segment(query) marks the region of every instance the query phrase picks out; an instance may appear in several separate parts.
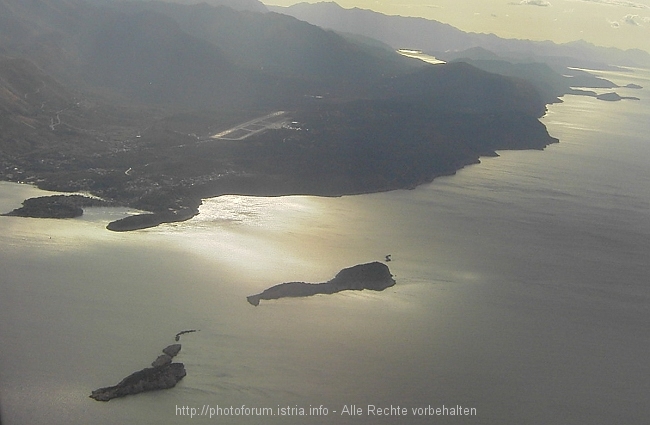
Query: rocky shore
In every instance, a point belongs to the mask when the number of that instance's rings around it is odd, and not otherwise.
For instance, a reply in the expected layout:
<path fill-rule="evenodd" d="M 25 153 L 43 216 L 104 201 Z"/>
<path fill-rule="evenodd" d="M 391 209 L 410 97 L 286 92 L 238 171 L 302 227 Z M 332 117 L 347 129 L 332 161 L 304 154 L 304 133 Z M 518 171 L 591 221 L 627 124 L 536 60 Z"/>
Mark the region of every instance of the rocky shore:
<path fill-rule="evenodd" d="M 373 262 L 354 266 L 341 270 L 334 278 L 327 282 L 314 284 L 302 282 L 290 282 L 279 284 L 267 289 L 259 294 L 248 296 L 247 299 L 251 305 L 258 306 L 261 300 L 270 300 L 288 297 L 306 297 L 318 294 L 331 294 L 347 290 L 367 290 L 381 291 L 396 284 L 389 269 L 385 264 L 378 262 Z"/>

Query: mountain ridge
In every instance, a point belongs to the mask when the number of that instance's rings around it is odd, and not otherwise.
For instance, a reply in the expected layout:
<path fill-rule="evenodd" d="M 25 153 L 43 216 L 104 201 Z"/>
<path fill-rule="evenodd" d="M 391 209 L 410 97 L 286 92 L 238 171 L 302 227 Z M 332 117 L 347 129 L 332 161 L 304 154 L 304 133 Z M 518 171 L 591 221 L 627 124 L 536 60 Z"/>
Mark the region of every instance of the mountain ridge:
<path fill-rule="evenodd" d="M 287 14 L 321 27 L 343 32 L 355 32 L 385 42 L 396 49 L 405 48 L 417 49 L 433 55 L 449 51 L 461 51 L 476 47 L 481 47 L 505 56 L 537 58 L 563 66 L 569 65 L 583 67 L 602 67 L 609 63 L 624 66 L 650 67 L 650 53 L 637 49 L 622 50 L 614 48 L 599 47 L 582 40 L 561 44 L 557 44 L 550 41 L 537 41 L 501 38 L 493 34 L 469 33 L 447 24 L 425 18 L 388 15 L 365 9 L 356 8 L 346 9 L 334 2 L 306 3 L 302 2 L 288 7 L 276 6 L 268 6 L 269 10 Z"/>

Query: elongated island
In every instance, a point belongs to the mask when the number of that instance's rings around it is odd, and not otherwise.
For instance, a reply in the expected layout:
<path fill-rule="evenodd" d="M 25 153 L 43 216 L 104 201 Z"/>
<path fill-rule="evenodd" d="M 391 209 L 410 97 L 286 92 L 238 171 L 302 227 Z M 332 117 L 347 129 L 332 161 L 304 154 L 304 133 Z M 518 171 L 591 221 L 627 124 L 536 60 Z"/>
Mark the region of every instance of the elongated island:
<path fill-rule="evenodd" d="M 318 294 L 332 294 L 346 290 L 367 290 L 381 291 L 396 284 L 389 269 L 385 264 L 378 262 L 373 262 L 354 266 L 341 270 L 334 278 L 327 282 L 314 284 L 302 282 L 289 282 L 276 285 L 265 290 L 259 294 L 248 296 L 247 299 L 251 305 L 258 306 L 261 300 L 270 300 L 288 297 L 306 297 Z"/>

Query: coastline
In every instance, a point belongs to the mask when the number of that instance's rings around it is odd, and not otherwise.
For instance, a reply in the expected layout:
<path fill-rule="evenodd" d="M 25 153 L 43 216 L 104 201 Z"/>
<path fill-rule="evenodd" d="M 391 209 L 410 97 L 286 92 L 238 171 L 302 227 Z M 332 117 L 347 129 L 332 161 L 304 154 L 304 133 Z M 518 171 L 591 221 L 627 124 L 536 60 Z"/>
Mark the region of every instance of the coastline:
<path fill-rule="evenodd" d="M 156 227 L 162 224 L 188 221 L 199 214 L 199 207 L 204 199 L 216 198 L 222 196 L 231 195 L 265 197 L 300 196 L 311 196 L 331 198 L 387 192 L 398 190 L 413 190 L 419 186 L 431 183 L 437 178 L 451 176 L 468 166 L 480 164 L 480 157 L 469 159 L 466 163 L 459 164 L 457 168 L 436 173 L 421 180 L 407 185 L 360 191 L 347 191 L 333 192 L 328 190 L 323 192 L 311 191 L 285 191 L 274 189 L 255 191 L 231 191 L 205 195 L 195 204 L 189 205 L 182 209 L 160 213 L 151 212 L 129 216 L 118 220 L 113 221 L 107 224 L 106 229 L 111 231 L 122 232 L 141 230 Z M 499 157 L 497 153 L 487 153 L 481 157 Z M 559 142 L 554 140 L 549 144 Z"/>
<path fill-rule="evenodd" d="M 310 187 L 310 182 L 300 180 L 279 182 L 265 176 L 252 177 L 248 176 L 228 181 L 221 181 L 216 184 L 206 184 L 191 190 L 191 196 L 183 196 L 181 200 L 175 204 L 176 208 L 154 211 L 128 216 L 108 223 L 105 229 L 117 232 L 126 232 L 152 228 L 162 224 L 187 221 L 198 215 L 202 200 L 227 195 L 271 197 L 302 195 L 325 197 L 336 197 L 386 192 L 397 190 L 411 190 L 421 185 L 427 184 L 439 177 L 455 175 L 459 170 L 471 165 L 480 164 L 480 157 L 498 157 L 496 149 L 473 154 L 439 169 L 430 166 L 426 174 L 420 174 L 418 179 L 399 182 L 391 182 L 383 185 L 371 184 L 366 187 L 336 187 L 337 182 Z M 534 129 L 532 136 L 519 144 L 511 139 L 502 141 L 503 146 L 497 150 L 542 150 L 549 145 L 560 141 L 549 135 L 544 125 L 539 122 L 544 134 L 539 133 L 540 128 Z M 106 205 L 122 204 L 145 211 L 140 205 L 130 205 L 126 202 L 106 201 L 96 201 Z M 45 197 L 29 198 L 24 202 L 36 201 Z M 29 217 L 48 218 L 46 215 L 30 215 Z M 50 187 L 42 188 L 36 183 L 35 186 L 43 190 L 52 190 Z M 163 204 L 168 204 L 162 195 L 159 200 Z M 20 215 L 10 212 L 2 215 Z M 92 202 L 84 206 L 95 206 Z M 78 212 L 75 216 L 81 216 Z"/>

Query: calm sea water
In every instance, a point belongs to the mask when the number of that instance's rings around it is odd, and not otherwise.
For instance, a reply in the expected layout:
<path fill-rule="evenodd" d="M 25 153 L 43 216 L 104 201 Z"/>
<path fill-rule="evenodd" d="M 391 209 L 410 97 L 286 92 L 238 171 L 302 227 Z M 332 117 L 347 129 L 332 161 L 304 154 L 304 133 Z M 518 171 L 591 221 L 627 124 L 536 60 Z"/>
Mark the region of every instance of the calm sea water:
<path fill-rule="evenodd" d="M 337 198 L 305 197 L 257 198 L 230 196 L 206 200 L 199 216 L 188 222 L 122 234 L 103 230 L 107 222 L 130 212 L 113 209 L 90 209 L 82 219 L 46 220 L 0 217 L 0 398 L 3 424 L 227 423 L 236 424 L 389 424 L 433 423 L 456 424 L 643 424 L 650 416 L 649 396 L 650 238 L 650 90 L 619 89 L 621 95 L 642 97 L 642 101 L 603 102 L 591 98 L 567 96 L 564 104 L 552 105 L 543 121 L 561 142 L 542 151 L 507 152 L 413 190 Z M 245 297 L 280 282 L 298 280 L 317 282 L 328 280 L 344 267 L 384 258 L 391 253 L 390 268 L 399 284 L 381 293 L 359 292 L 248 304 Z M 180 330 L 193 328 L 201 331 L 183 336 L 179 360 L 185 363 L 188 375 L 175 389 L 100 403 L 87 398 L 91 390 L 116 383 L 127 375 L 148 365 Z M 189 417 L 191 407 L 200 410 L 235 407 L 270 408 L 275 416 Z M 18 206 L 24 198 L 42 193 L 31 187 L 0 182 L 0 206 L 3 212 Z M 476 416 L 417 417 L 411 408 L 473 408 Z M 607 74 L 620 84 L 634 82 L 650 88 L 648 72 Z M 392 408 L 407 409 L 407 415 L 381 417 L 368 415 L 368 405 Z M 327 416 L 299 417 L 301 407 L 309 415 L 311 407 L 327 408 Z M 362 415 L 340 415 L 359 408 Z"/>

